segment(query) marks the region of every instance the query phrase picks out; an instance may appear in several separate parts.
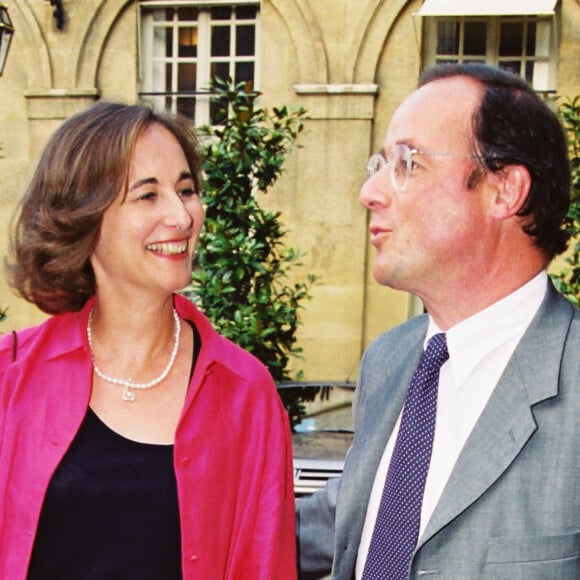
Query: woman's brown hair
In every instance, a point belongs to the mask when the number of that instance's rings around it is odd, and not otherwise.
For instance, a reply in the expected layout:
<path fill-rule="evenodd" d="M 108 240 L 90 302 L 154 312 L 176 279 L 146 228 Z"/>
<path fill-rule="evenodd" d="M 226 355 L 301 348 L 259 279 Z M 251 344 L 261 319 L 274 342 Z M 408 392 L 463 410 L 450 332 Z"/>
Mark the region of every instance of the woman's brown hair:
<path fill-rule="evenodd" d="M 201 163 L 197 141 L 189 121 L 179 116 L 155 112 L 145 105 L 129 105 L 107 102 L 99 102 L 90 108 L 71 117 L 53 134 L 45 147 L 32 179 L 20 204 L 20 210 L 11 239 L 9 255 L 6 264 L 11 285 L 23 297 L 46 313 L 55 314 L 79 310 L 95 292 L 95 278 L 89 259 L 97 242 L 104 213 L 121 192 L 126 192 L 130 164 L 137 139 L 150 124 L 160 124 L 170 131 L 181 145 L 195 180 L 197 191 L 201 190 Z"/>

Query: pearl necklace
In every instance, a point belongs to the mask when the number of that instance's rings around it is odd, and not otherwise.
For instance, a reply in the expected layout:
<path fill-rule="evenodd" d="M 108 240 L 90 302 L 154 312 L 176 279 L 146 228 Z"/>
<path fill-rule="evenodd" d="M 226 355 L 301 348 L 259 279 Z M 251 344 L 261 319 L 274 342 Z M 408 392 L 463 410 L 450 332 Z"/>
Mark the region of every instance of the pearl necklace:
<path fill-rule="evenodd" d="M 96 374 L 102 379 L 108 382 L 126 387 L 122 395 L 122 400 L 129 402 L 135 401 L 135 394 L 132 389 L 148 389 L 161 383 L 167 376 L 173 367 L 179 347 L 181 326 L 181 322 L 177 311 L 173 308 L 174 328 L 173 340 L 174 342 L 172 351 L 168 363 L 160 375 L 156 378 L 146 383 L 136 383 L 130 380 L 120 379 L 107 375 L 100 370 L 95 361 L 92 328 L 94 311 L 94 307 L 89 314 L 87 329 L 87 335 L 93 367 Z"/>

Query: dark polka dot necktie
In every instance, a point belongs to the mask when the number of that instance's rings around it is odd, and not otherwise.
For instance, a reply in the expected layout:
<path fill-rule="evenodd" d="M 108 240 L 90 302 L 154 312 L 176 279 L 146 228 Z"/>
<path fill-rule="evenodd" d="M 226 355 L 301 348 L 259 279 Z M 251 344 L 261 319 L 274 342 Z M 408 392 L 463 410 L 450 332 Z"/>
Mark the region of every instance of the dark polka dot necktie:
<path fill-rule="evenodd" d="M 408 576 L 409 564 L 418 539 L 421 509 L 426 479 L 431 457 L 435 427 L 439 375 L 441 367 L 449 357 L 445 334 L 441 333 L 431 338 L 410 383 L 403 410 L 400 426 L 389 467 L 378 513 L 363 573 L 362 580 L 405 580 Z"/>

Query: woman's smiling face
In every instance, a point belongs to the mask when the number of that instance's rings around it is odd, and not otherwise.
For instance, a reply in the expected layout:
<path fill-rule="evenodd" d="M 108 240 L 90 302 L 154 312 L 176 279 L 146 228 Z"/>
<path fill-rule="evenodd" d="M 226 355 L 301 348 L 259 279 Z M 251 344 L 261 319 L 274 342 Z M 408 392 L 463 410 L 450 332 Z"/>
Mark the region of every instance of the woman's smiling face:
<path fill-rule="evenodd" d="M 195 185 L 195 181 L 182 148 L 173 134 L 160 124 L 151 124 L 137 139 L 128 177 L 128 190 L 122 190 L 103 216 L 99 238 L 91 259 L 97 283 L 97 291 L 106 288 L 116 291 L 158 290 L 166 294 L 182 289 L 190 282 L 192 264 L 195 247 L 204 221 L 204 211 Z"/>

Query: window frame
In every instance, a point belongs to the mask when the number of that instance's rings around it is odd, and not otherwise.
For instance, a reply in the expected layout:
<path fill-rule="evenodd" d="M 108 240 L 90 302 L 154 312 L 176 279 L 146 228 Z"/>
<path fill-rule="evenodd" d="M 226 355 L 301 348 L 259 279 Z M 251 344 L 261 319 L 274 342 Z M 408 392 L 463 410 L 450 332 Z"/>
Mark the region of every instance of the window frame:
<path fill-rule="evenodd" d="M 160 0 L 147 0 L 139 3 L 138 22 L 138 56 L 139 84 L 138 95 L 141 100 L 152 103 L 155 109 L 177 111 L 178 99 L 190 97 L 195 100 L 193 119 L 196 126 L 210 124 L 211 118 L 209 85 L 212 63 L 229 63 L 230 73 L 237 63 L 252 62 L 254 80 L 252 90 L 259 90 L 260 50 L 260 40 L 259 36 L 261 4 L 260 0 L 178 0 L 169 2 Z M 227 56 L 211 55 L 211 27 L 216 21 L 210 17 L 210 8 L 251 6 L 256 8 L 256 17 L 246 21 L 254 26 L 254 55 L 236 55 L 233 50 L 235 34 L 230 34 L 230 46 Z M 200 10 L 197 19 L 197 55 L 188 57 L 180 57 L 178 53 L 178 29 L 184 27 L 177 19 L 161 21 L 159 26 L 173 29 L 172 56 L 165 50 L 162 56 L 155 55 L 154 10 L 164 10 L 170 8 L 194 8 Z M 196 63 L 196 90 L 178 90 L 178 64 Z M 155 66 L 164 67 L 171 62 L 171 90 L 155 90 L 155 76 L 166 86 L 166 70 L 159 70 L 155 75 Z M 237 20 L 223 20 L 229 23 L 231 29 L 235 30 Z"/>
<path fill-rule="evenodd" d="M 536 63 L 533 73 L 533 86 L 537 93 L 553 93 L 556 89 L 557 55 L 557 47 L 558 43 L 556 14 L 552 15 L 509 15 L 423 16 L 423 61 L 425 68 L 433 65 L 440 61 L 455 60 L 459 62 L 479 61 L 483 60 L 478 56 L 464 54 L 464 28 L 466 22 L 485 22 L 487 26 L 486 39 L 486 52 L 484 60 L 486 64 L 497 65 L 507 61 L 520 61 L 520 74 L 525 73 L 525 63 L 531 62 Z M 527 32 L 529 22 L 534 22 L 537 28 L 536 37 L 536 50 L 533 56 L 522 54 L 510 56 L 500 56 L 499 52 L 500 40 L 500 28 L 502 23 L 523 23 Z M 460 30 L 460 46 L 456 55 L 448 54 L 449 58 L 445 59 L 445 53 L 437 53 L 438 31 L 438 25 L 440 21 L 458 22 Z M 538 51 L 543 48 L 543 52 Z"/>

